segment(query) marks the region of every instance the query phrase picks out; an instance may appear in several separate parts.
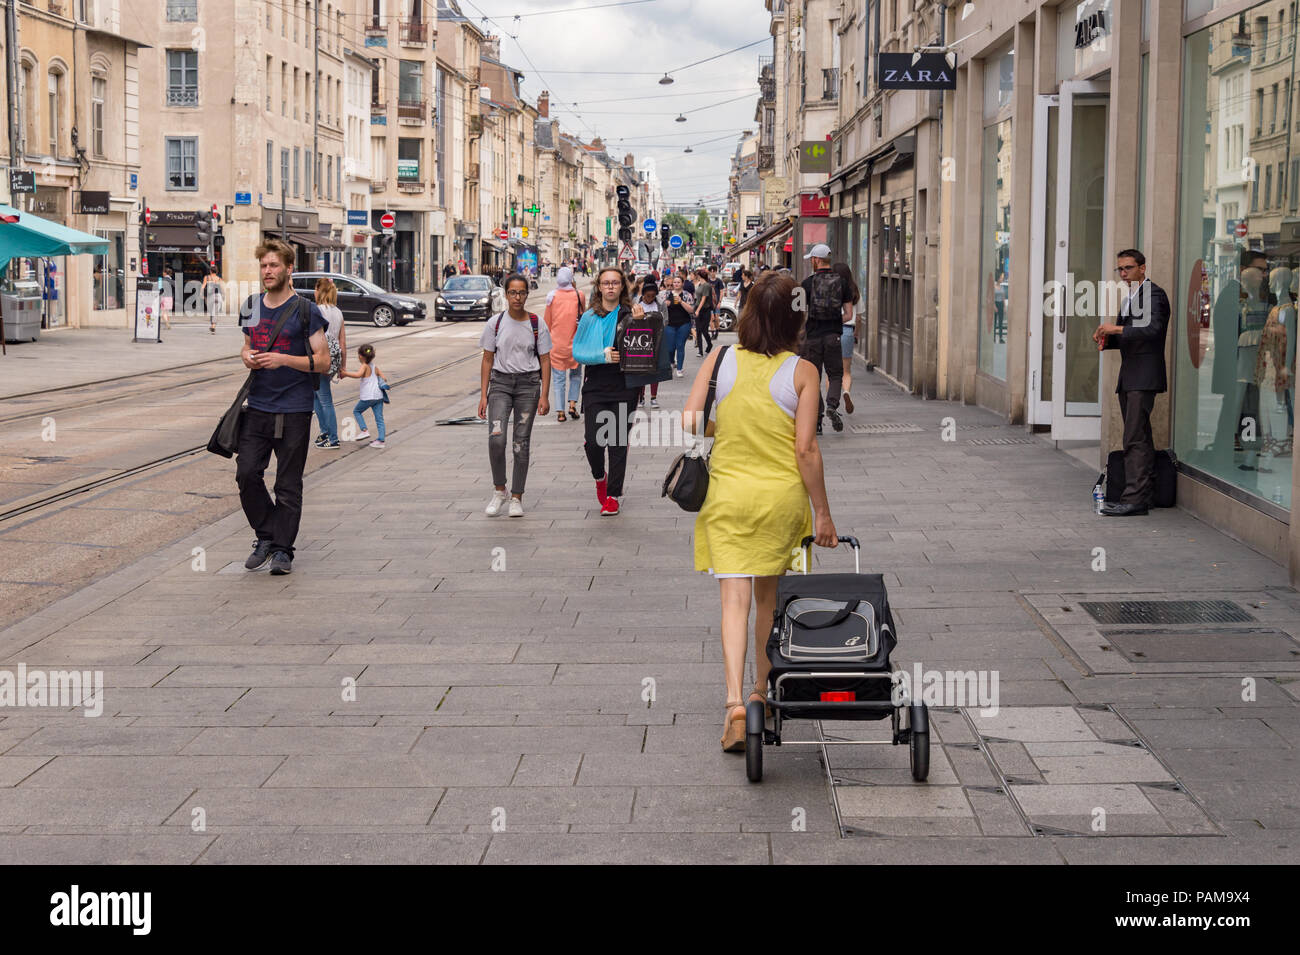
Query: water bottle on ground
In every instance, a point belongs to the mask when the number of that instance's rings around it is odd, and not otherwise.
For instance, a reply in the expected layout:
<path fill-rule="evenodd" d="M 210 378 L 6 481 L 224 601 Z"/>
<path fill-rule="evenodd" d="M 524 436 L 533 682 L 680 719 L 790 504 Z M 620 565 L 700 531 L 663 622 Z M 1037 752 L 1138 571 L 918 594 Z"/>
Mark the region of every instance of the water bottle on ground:
<path fill-rule="evenodd" d="M 1101 514 L 1105 500 L 1105 492 L 1103 480 L 1100 476 L 1093 488 L 1094 513 Z"/>

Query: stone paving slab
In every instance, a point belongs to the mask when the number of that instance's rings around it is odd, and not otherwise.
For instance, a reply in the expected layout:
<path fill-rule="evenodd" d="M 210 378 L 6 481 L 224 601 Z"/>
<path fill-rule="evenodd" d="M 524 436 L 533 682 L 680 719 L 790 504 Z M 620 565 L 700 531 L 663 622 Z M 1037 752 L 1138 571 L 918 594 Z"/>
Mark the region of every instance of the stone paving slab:
<path fill-rule="evenodd" d="M 1300 676 L 1256 668 L 1153 673 L 1089 671 L 1063 636 L 1096 629 L 1059 611 L 1087 595 L 1168 597 L 1193 587 L 1255 602 L 1250 611 L 1271 627 L 1289 627 L 1300 608 L 1282 569 L 1177 510 L 1137 522 L 1098 521 L 1086 496 L 1087 469 L 1043 443 L 983 449 L 939 440 L 938 417 L 994 427 L 978 435 L 1024 435 L 976 408 L 923 406 L 864 375 L 871 399 L 856 420 L 917 420 L 926 430 L 914 435 L 825 435 L 822 446 L 837 527 L 862 539 L 864 568 L 885 573 L 900 626 L 899 665 L 999 672 L 999 713 L 985 716 L 967 702 L 933 709 L 930 782 L 912 783 L 903 747 L 833 748 L 838 817 L 816 748 L 767 748 L 763 783 L 746 783 L 742 758 L 718 752 L 722 704 L 717 583 L 690 570 L 692 519 L 658 497 L 671 448 L 633 449 L 624 515 L 600 520 L 575 430 L 539 422 L 525 519 L 489 521 L 480 513 L 488 490 L 483 432 L 403 420 L 383 455 L 356 456 L 309 480 L 299 555 L 292 578 L 242 572 L 249 534 L 238 512 L 92 585 L 0 634 L 0 660 L 105 670 L 106 715 L 88 720 L 74 711 L 0 709 L 0 828 L 0 859 L 97 861 L 238 862 L 848 862 L 1279 861 L 1294 855 L 1297 803 Z M 827 725 L 850 739 L 878 735 L 888 724 Z M 664 385 L 664 407 L 681 404 L 689 379 Z M 190 570 L 191 547 L 208 549 L 208 573 Z M 845 554 L 818 554 L 818 569 L 842 571 Z M 1109 571 L 1091 571 L 1092 547 L 1107 547 Z M 188 832 L 194 807 L 206 811 L 207 833 Z M 1108 813 L 1104 836 L 1089 828 L 1098 804 Z M 493 548 L 504 547 L 509 571 L 492 572 Z M 1255 676 L 1256 702 L 1242 700 L 1242 678 Z M 463 395 L 440 413 L 465 413 L 473 399 Z M 808 725 L 787 724 L 788 739 L 807 738 Z M 654 700 L 642 698 L 644 678 L 654 678 Z M 469 391 L 477 370 L 457 370 Z"/>

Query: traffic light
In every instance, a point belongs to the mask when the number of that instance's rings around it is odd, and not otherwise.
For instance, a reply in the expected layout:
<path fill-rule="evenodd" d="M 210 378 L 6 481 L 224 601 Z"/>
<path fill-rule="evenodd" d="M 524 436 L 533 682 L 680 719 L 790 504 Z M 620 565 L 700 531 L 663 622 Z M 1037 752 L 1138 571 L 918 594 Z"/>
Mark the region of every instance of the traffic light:
<path fill-rule="evenodd" d="M 618 235 L 621 240 L 629 243 L 632 239 L 632 226 L 636 220 L 636 214 L 629 201 L 630 192 L 627 186 L 621 184 L 615 188 L 618 199 L 617 215 L 620 227 Z"/>
<path fill-rule="evenodd" d="M 661 244 L 662 249 L 669 249 L 670 230 L 668 224 L 662 225 L 660 230 Z"/>
<path fill-rule="evenodd" d="M 213 222 L 211 216 L 205 212 L 198 212 L 195 217 L 195 223 L 197 243 L 205 247 L 210 246 L 213 236 Z"/>

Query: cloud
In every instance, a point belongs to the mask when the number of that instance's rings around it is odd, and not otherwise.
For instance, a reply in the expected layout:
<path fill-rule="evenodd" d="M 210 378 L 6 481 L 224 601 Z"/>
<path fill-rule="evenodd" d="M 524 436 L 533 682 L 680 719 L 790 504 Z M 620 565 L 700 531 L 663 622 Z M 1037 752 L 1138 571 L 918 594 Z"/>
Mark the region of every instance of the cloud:
<path fill-rule="evenodd" d="M 759 56 L 771 55 L 770 41 L 676 73 L 671 86 L 657 84 L 662 73 L 766 37 L 770 20 L 762 0 L 658 0 L 641 4 L 513 19 L 515 15 L 578 6 L 578 0 L 461 0 L 462 9 L 477 25 L 502 37 L 502 60 L 525 74 L 521 87 L 531 103 L 543 89 L 551 93 L 552 114 L 566 131 L 586 139 L 599 134 L 615 155 L 654 156 L 666 198 L 675 202 L 726 193 L 731 156 L 741 131 L 753 130 Z M 736 100 L 698 112 L 687 112 L 726 100 Z M 497 22 L 483 25 L 480 18 L 484 12 Z M 688 115 L 685 123 L 674 122 L 678 112 Z M 734 130 L 734 137 L 718 141 L 719 136 Z M 689 143 L 695 151 L 688 155 L 682 151 Z M 699 140 L 715 140 L 697 147 Z"/>

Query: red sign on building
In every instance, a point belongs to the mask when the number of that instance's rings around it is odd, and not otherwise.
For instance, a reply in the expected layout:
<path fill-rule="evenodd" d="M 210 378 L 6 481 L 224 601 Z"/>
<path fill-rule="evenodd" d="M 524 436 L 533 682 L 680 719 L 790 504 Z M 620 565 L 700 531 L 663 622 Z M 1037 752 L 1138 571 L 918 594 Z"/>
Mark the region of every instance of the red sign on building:
<path fill-rule="evenodd" d="M 824 196 L 819 193 L 805 193 L 800 195 L 800 216 L 805 217 L 829 217 L 830 205 L 830 200 L 828 196 Z"/>

